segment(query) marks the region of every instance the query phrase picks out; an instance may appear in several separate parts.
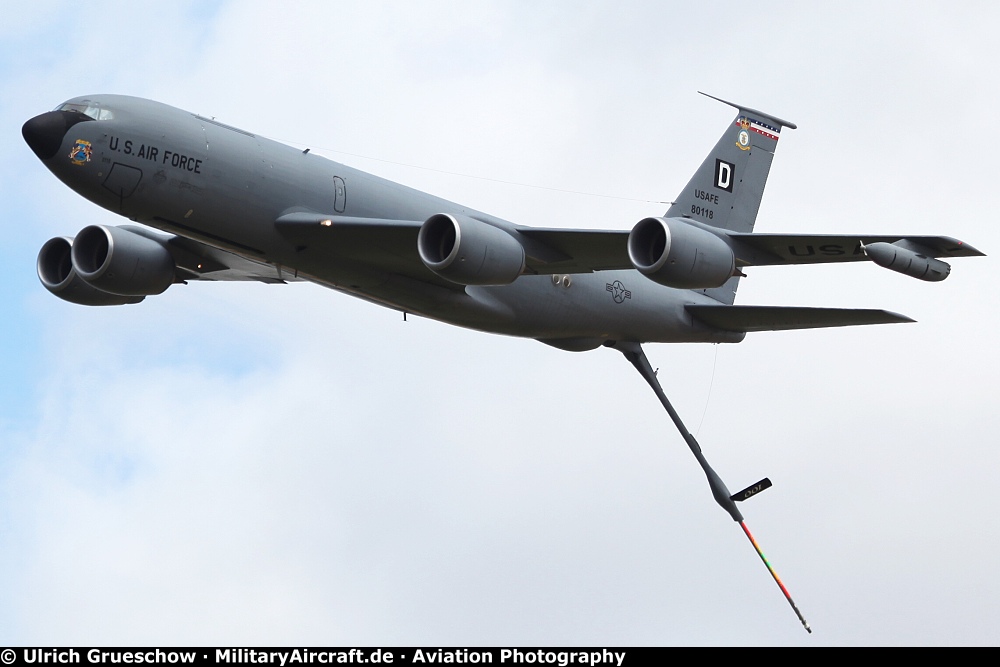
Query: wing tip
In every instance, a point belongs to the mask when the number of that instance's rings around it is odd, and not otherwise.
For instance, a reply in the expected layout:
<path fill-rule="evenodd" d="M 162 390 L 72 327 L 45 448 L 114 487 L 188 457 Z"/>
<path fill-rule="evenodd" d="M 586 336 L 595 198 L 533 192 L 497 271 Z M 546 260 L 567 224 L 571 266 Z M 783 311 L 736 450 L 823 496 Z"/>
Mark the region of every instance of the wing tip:
<path fill-rule="evenodd" d="M 882 310 L 881 312 L 893 318 L 893 320 L 884 323 L 916 323 L 917 320 L 905 315 L 892 311 Z"/>

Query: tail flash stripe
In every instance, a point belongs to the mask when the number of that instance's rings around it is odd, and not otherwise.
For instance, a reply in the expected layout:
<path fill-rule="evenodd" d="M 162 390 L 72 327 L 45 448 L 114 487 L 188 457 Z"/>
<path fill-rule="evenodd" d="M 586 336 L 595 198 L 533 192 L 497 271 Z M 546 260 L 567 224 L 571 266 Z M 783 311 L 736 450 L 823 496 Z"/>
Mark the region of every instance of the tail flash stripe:
<path fill-rule="evenodd" d="M 741 116 L 736 120 L 736 125 L 740 126 L 777 141 L 779 138 L 780 128 L 776 127 L 755 119 L 748 116 Z"/>

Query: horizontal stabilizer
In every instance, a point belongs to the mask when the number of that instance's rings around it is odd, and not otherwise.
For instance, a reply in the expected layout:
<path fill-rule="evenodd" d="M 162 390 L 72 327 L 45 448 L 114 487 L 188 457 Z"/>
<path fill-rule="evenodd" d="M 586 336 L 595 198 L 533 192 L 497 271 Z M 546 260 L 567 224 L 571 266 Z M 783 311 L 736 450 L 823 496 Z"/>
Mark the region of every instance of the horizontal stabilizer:
<path fill-rule="evenodd" d="M 911 318 L 889 311 L 873 309 L 849 309 L 769 306 L 687 305 L 686 309 L 694 318 L 711 327 L 734 332 L 753 332 L 863 325 L 914 322 Z"/>

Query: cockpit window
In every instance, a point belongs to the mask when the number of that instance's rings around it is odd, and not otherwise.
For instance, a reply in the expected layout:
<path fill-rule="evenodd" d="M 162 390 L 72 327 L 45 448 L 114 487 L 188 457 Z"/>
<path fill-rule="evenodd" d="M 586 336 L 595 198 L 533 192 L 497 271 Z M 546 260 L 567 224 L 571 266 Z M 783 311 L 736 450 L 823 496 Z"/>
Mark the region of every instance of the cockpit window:
<path fill-rule="evenodd" d="M 107 109 L 103 109 L 98 105 L 86 102 L 80 103 L 65 103 L 56 108 L 56 111 L 71 111 L 84 114 L 95 120 L 111 120 L 114 116 L 112 112 Z"/>

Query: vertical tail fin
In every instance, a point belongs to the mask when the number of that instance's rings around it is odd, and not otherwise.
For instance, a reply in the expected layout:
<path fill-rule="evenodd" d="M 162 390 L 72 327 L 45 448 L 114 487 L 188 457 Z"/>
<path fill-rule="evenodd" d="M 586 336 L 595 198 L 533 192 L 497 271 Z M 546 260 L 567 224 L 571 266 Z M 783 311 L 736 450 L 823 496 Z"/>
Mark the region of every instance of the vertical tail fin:
<path fill-rule="evenodd" d="M 687 185 L 668 210 L 665 217 L 692 219 L 707 225 L 739 233 L 752 233 L 775 149 L 782 127 L 795 129 L 796 125 L 765 113 L 702 93 L 707 96 L 734 107 L 738 110 L 737 118 L 729 126 Z M 721 287 L 702 291 L 722 303 L 733 304 L 739 277 L 734 277 Z"/>

